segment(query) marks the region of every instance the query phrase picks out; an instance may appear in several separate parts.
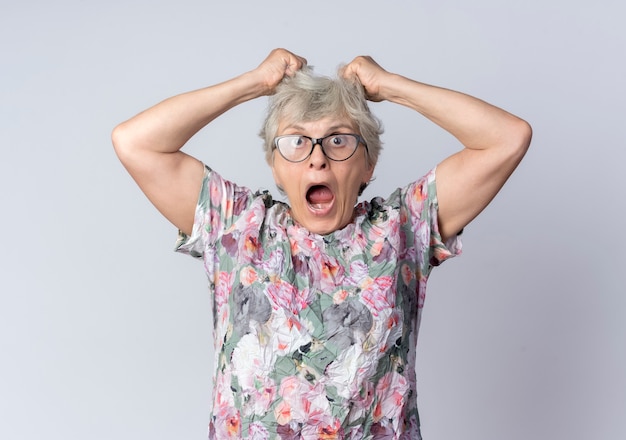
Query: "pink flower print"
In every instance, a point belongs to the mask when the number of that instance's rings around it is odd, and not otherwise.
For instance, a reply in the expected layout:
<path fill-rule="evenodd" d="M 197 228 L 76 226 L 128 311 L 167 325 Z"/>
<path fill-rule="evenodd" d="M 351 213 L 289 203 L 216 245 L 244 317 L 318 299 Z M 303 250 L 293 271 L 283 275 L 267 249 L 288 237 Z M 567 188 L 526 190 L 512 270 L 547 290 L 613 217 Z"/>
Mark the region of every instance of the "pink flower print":
<path fill-rule="evenodd" d="M 348 291 L 344 289 L 340 289 L 342 290 L 337 290 L 333 295 L 333 303 L 337 305 L 340 304 L 345 301 L 348 297 L 350 295 Z"/>
<path fill-rule="evenodd" d="M 296 289 L 289 283 L 279 280 L 277 280 L 267 285 L 266 289 L 267 295 L 273 305 L 273 309 L 283 309 L 290 310 L 293 314 L 298 311 L 293 307 L 293 303 Z"/>
<path fill-rule="evenodd" d="M 362 440 L 365 438 L 363 425 L 358 425 L 360 426 L 354 426 L 347 431 L 346 432 L 344 436 L 344 440 Z"/>
<path fill-rule="evenodd" d="M 217 373 L 214 386 L 214 405 L 216 410 L 220 409 L 234 406 L 234 396 L 231 387 L 231 373 L 227 371 L 223 373 L 219 372 Z"/>
<path fill-rule="evenodd" d="M 232 235 L 236 243 L 237 247 L 233 255 L 231 248 L 226 248 L 229 254 L 241 262 L 250 262 L 256 257 L 260 250 L 259 235 L 259 226 L 262 220 L 262 213 L 258 212 L 258 208 L 245 212 L 245 218 L 237 221 L 233 227 Z M 222 240 L 222 244 L 226 247 L 225 236 Z"/>
<path fill-rule="evenodd" d="M 393 286 L 393 278 L 389 276 L 383 276 L 372 279 L 369 275 L 367 265 L 362 261 L 356 261 L 350 264 L 350 275 L 345 279 L 345 284 L 357 287 L 361 290 L 361 300 L 371 309 L 373 316 L 378 316 L 381 311 L 391 308 L 395 306 L 395 294 Z"/>
<path fill-rule="evenodd" d="M 292 421 L 300 423 L 304 423 L 313 426 L 322 422 L 328 422 L 330 415 L 330 409 L 323 385 L 319 383 L 314 386 L 303 378 L 299 376 L 290 376 L 283 378 L 279 388 L 279 394 L 282 398 L 282 402 L 275 408 L 275 415 L 279 424 L 285 425 Z"/>
<path fill-rule="evenodd" d="M 235 192 L 234 196 L 233 207 L 233 216 L 239 216 L 248 205 L 249 197 L 248 193 L 244 192 Z"/>
<path fill-rule="evenodd" d="M 293 420 L 302 423 L 306 421 L 309 402 L 303 401 L 303 397 L 309 386 L 301 381 L 300 377 L 294 376 L 289 376 L 284 378 L 281 382 L 279 390 L 279 394 L 282 398 L 281 404 L 276 407 L 275 414 L 278 422 L 280 418 L 280 424 L 286 424 Z"/>
<path fill-rule="evenodd" d="M 420 251 L 417 256 L 418 257 L 417 261 L 418 267 L 423 268 L 425 263 L 429 263 L 423 258 L 429 256 L 429 253 L 427 251 L 430 244 L 431 239 L 430 234 L 430 226 L 426 220 L 421 220 L 416 224 L 415 237 L 416 245 Z"/>
<path fill-rule="evenodd" d="M 285 257 L 283 249 L 276 249 L 269 253 L 269 257 L 261 261 L 255 262 L 256 269 L 260 274 L 264 273 L 268 275 L 271 281 L 274 281 L 277 275 L 283 273 L 283 269 L 285 262 Z"/>
<path fill-rule="evenodd" d="M 407 224 L 409 216 L 408 214 L 409 214 L 406 208 L 404 207 L 403 206 L 400 210 L 399 215 L 399 223 L 403 225 Z"/>
<path fill-rule="evenodd" d="M 376 263 L 387 262 L 393 262 L 397 261 L 397 252 L 392 245 L 387 241 L 383 241 L 385 242 L 380 242 L 380 245 L 377 244 L 376 255 L 372 254 L 373 255 L 373 259 Z"/>
<path fill-rule="evenodd" d="M 421 204 L 427 197 L 427 186 L 424 181 L 421 181 L 417 184 L 413 185 L 411 196 L 413 200 L 413 201 L 417 202 Z"/>
<path fill-rule="evenodd" d="M 343 429 L 339 421 L 335 419 L 334 421 L 324 426 L 321 426 L 318 430 L 318 439 L 323 440 L 332 440 L 343 439 Z"/>
<path fill-rule="evenodd" d="M 460 243 L 450 240 L 446 243 L 443 243 L 440 236 L 431 235 L 431 246 L 433 247 L 433 251 L 430 260 L 430 264 L 433 266 L 439 266 L 442 262 L 446 260 L 455 254 L 457 254 L 461 251 Z M 445 247 L 447 246 L 451 248 Z"/>
<path fill-rule="evenodd" d="M 254 422 L 249 426 L 248 433 L 248 440 L 267 440 L 270 438 L 268 430 L 259 422 Z"/>
<path fill-rule="evenodd" d="M 308 422 L 311 426 L 318 425 L 324 425 L 332 423 L 333 418 L 332 417 L 329 403 L 326 397 L 326 392 L 322 383 L 318 383 L 314 386 L 302 378 L 301 380 L 303 385 L 300 391 L 304 391 L 300 396 L 302 406 L 305 412 L 305 422 Z"/>
<path fill-rule="evenodd" d="M 233 282 L 233 276 L 230 272 L 224 271 L 220 271 L 218 275 L 217 282 L 215 286 L 215 293 L 216 303 L 221 306 L 226 305 L 228 301 L 232 286 Z"/>
<path fill-rule="evenodd" d="M 390 423 L 380 423 L 380 422 L 372 425 L 370 429 L 371 437 L 372 440 L 396 440 L 397 438 L 395 431 L 391 425 L 390 427 Z"/>
<path fill-rule="evenodd" d="M 216 438 L 223 439 L 241 439 L 241 419 L 238 411 L 234 408 L 221 408 L 217 414 L 215 423 L 214 423 L 216 434 Z"/>
<path fill-rule="evenodd" d="M 291 407 L 287 401 L 283 400 L 276 406 L 274 413 L 276 421 L 279 425 L 286 426 L 292 419 Z"/>
<path fill-rule="evenodd" d="M 401 325 L 402 321 L 402 316 L 398 310 L 394 308 L 386 319 L 386 328 L 387 334 L 386 341 L 383 345 L 382 343 L 379 351 L 382 353 L 386 352 L 390 345 L 395 345 L 398 340 L 402 337 L 403 326 Z"/>
<path fill-rule="evenodd" d="M 243 225 L 246 227 L 240 228 L 245 230 L 248 235 L 253 229 L 258 231 L 260 224 L 263 223 L 265 211 L 257 204 L 252 205 L 250 210 L 245 213 Z"/>
<path fill-rule="evenodd" d="M 238 252 L 239 241 L 240 231 L 232 227 L 221 237 L 221 244 L 226 253 L 231 257 L 235 257 Z"/>
<path fill-rule="evenodd" d="M 211 206 L 217 207 L 222 205 L 223 195 L 223 187 L 222 183 L 216 179 L 209 185 L 210 191 L 210 196 Z"/>
<path fill-rule="evenodd" d="M 379 422 L 382 419 L 392 420 L 397 426 L 405 401 L 407 392 L 409 388 L 407 379 L 403 376 L 394 371 L 384 375 L 379 381 L 376 386 L 376 394 L 378 401 L 374 409 L 373 417 L 375 422 Z"/>
<path fill-rule="evenodd" d="M 351 262 L 350 267 L 349 275 L 346 279 L 346 284 L 354 286 L 358 286 L 366 279 L 370 279 L 369 274 L 369 268 L 365 262 L 361 260 Z"/>
<path fill-rule="evenodd" d="M 391 245 L 391 246 L 395 248 L 399 248 L 401 243 L 405 243 L 399 240 L 400 225 L 405 223 L 401 223 L 400 220 L 401 214 L 397 211 L 394 210 L 389 213 L 389 218 L 385 232 L 385 237 Z"/>
<path fill-rule="evenodd" d="M 222 221 L 220 217 L 217 213 L 211 212 L 210 215 L 211 215 L 210 220 L 210 225 L 212 236 L 213 237 L 215 237 L 217 232 L 221 232 L 221 229 Z"/>
<path fill-rule="evenodd" d="M 364 252 L 367 242 L 364 232 L 360 227 L 356 227 L 352 234 L 348 237 L 342 238 L 342 239 L 338 246 L 344 253 L 344 258 L 347 262 L 351 260 L 356 256 L 360 258 Z"/>
<path fill-rule="evenodd" d="M 323 423 L 312 425 L 307 425 L 302 428 L 301 437 L 304 440 L 338 440 L 344 438 L 344 433 L 339 420 L 335 419 L 327 423 Z"/>
<path fill-rule="evenodd" d="M 252 390 L 250 394 L 249 408 L 253 414 L 262 415 L 266 414 L 275 398 L 276 392 L 276 386 L 271 378 L 259 378 L 256 389 Z"/>
<path fill-rule="evenodd" d="M 297 236 L 292 236 L 289 232 L 293 230 L 292 228 L 288 229 L 288 234 L 290 241 L 292 255 L 297 255 L 300 253 L 310 254 L 314 248 L 314 240 L 309 236 L 301 233 L 295 235 Z M 298 230 L 303 231 L 303 229 L 301 228 Z"/>
<path fill-rule="evenodd" d="M 227 198 L 226 200 L 222 202 L 221 208 L 223 212 L 225 217 L 231 217 L 232 215 L 233 202 L 231 199 Z"/>
<path fill-rule="evenodd" d="M 394 238 L 398 236 L 398 229 L 397 214 L 395 214 L 388 220 L 386 228 L 381 228 L 374 225 L 368 230 L 368 237 L 371 244 L 369 250 L 369 252 L 375 262 L 395 261 L 397 259 L 396 255 L 398 246 L 398 240 Z M 393 244 L 390 240 L 393 240 Z"/>
<path fill-rule="evenodd" d="M 241 269 L 239 276 L 239 280 L 243 286 L 247 287 L 257 281 L 258 275 L 254 267 L 250 266 L 246 266 Z"/>
<path fill-rule="evenodd" d="M 372 227 L 368 230 L 367 235 L 369 241 L 375 242 L 379 242 L 384 240 L 388 233 L 386 229 L 381 227 L 377 224 L 378 225 L 372 225 Z"/>
<path fill-rule="evenodd" d="M 395 293 L 393 287 L 393 279 L 389 275 L 372 279 L 370 278 L 366 279 L 360 286 L 362 291 L 361 294 L 362 301 L 369 307 L 373 315 L 378 316 L 383 310 L 392 309 L 395 305 Z"/>
<path fill-rule="evenodd" d="M 424 306 L 426 295 L 426 284 L 425 277 L 422 276 L 419 284 L 418 285 L 418 309 L 422 309 Z"/>
<path fill-rule="evenodd" d="M 284 309 L 289 311 L 293 314 L 296 315 L 307 306 L 307 299 L 304 295 L 299 295 L 297 289 L 292 284 L 278 279 L 276 282 L 267 285 L 266 291 L 270 300 L 273 304 L 275 309 Z"/>
<path fill-rule="evenodd" d="M 415 277 L 414 273 L 410 265 L 406 263 L 401 264 L 400 272 L 401 278 L 405 286 L 409 286 L 411 282 Z"/>
<path fill-rule="evenodd" d="M 296 426 L 291 426 L 291 424 L 281 424 L 275 429 L 278 435 L 280 440 L 302 440 L 300 434 L 300 429 Z"/>
<path fill-rule="evenodd" d="M 243 260 L 248 261 L 257 253 L 259 248 L 259 244 L 258 237 L 253 235 L 246 235 L 243 240 L 242 257 L 247 257 Z"/>
<path fill-rule="evenodd" d="M 293 260 L 293 267 L 296 274 L 300 277 L 306 279 L 310 278 L 311 272 L 309 268 L 309 260 L 310 258 L 302 254 L 293 257 L 292 262 Z"/>
<path fill-rule="evenodd" d="M 376 260 L 376 257 L 378 257 L 383 249 L 384 241 L 375 241 L 371 246 L 369 250 L 370 255 Z"/>
<path fill-rule="evenodd" d="M 320 289 L 322 292 L 330 294 L 335 290 L 336 286 L 341 285 L 344 277 L 344 267 L 334 258 L 327 257 L 322 260 L 321 267 L 321 272 Z"/>

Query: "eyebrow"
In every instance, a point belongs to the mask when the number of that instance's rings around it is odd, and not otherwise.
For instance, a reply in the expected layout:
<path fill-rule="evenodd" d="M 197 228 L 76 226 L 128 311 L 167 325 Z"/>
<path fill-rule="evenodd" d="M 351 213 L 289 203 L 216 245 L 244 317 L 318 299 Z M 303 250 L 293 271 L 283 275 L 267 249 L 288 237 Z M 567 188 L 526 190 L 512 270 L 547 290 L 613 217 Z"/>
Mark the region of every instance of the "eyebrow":
<path fill-rule="evenodd" d="M 352 126 L 345 124 L 337 124 L 339 125 L 334 125 L 328 128 L 327 132 L 331 133 L 341 129 L 347 129 L 354 132 L 354 128 Z M 304 127 L 297 124 L 292 124 L 294 125 L 289 125 L 284 129 L 287 130 L 292 129 L 300 131 L 305 131 Z"/>

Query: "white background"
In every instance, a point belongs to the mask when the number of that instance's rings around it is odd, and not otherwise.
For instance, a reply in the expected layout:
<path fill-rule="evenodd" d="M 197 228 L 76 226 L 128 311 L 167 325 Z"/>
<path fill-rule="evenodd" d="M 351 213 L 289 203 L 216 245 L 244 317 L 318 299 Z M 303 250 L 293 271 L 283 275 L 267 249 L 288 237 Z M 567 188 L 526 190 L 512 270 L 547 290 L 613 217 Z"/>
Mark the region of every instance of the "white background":
<path fill-rule="evenodd" d="M 176 231 L 150 205 L 115 158 L 109 132 L 119 122 L 171 95 L 222 81 L 258 66 L 273 47 L 285 47 L 307 58 L 318 72 L 332 76 L 339 64 L 368 53 L 388 70 L 483 98 L 530 121 L 535 137 L 524 162 L 489 208 L 465 230 L 464 255 L 441 266 L 432 275 L 418 347 L 419 403 L 425 440 L 626 439 L 626 342 L 624 268 L 626 65 L 625 7 L 622 1 L 533 0 L 510 2 L 492 0 L 350 1 L 202 1 L 198 0 L 2 1 L 0 12 L 0 186 L 2 246 L 0 263 L 0 438 L 10 440 L 205 439 L 212 370 L 211 315 L 202 264 L 172 252 Z M 385 123 L 384 148 L 374 182 L 364 196 L 384 195 L 418 177 L 460 147 L 453 138 L 407 109 L 384 103 L 371 105 Z M 241 185 L 275 190 L 257 136 L 266 102 L 260 99 L 232 110 L 195 137 L 185 149 Z"/>

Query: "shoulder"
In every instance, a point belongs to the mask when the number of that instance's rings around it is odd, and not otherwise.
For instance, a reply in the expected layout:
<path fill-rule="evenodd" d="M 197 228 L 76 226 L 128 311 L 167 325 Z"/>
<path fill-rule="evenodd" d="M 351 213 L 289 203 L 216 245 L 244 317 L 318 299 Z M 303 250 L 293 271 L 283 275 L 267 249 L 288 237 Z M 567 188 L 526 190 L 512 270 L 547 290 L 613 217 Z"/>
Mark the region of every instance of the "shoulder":
<path fill-rule="evenodd" d="M 394 210 L 401 210 L 410 207 L 412 211 L 419 207 L 429 205 L 434 202 L 436 206 L 436 168 L 433 168 L 418 179 L 402 187 L 396 188 L 390 195 L 385 198 L 380 196 L 375 197 L 368 201 L 364 201 L 358 204 L 356 208 L 357 216 L 362 215 L 374 220 L 387 213 Z"/>

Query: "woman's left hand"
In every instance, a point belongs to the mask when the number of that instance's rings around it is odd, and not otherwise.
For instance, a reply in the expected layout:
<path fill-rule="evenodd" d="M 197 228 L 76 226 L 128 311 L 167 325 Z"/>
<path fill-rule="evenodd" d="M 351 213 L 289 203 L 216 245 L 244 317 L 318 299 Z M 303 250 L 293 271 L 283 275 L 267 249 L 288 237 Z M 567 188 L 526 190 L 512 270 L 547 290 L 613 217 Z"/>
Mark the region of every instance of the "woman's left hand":
<path fill-rule="evenodd" d="M 532 131 L 526 122 L 503 110 L 469 95 L 415 81 L 398 74 L 387 72 L 369 56 L 358 56 L 339 72 L 345 79 L 356 79 L 363 85 L 368 100 L 375 101 L 387 101 L 403 105 L 415 110 L 450 133 L 460 141 L 465 148 L 442 161 L 437 167 L 437 193 L 439 205 L 439 224 L 441 236 L 445 239 L 454 235 L 464 228 L 473 218 L 481 212 L 499 191 L 525 154 L 530 142 Z"/>
<path fill-rule="evenodd" d="M 369 56 L 358 56 L 351 62 L 342 68 L 340 72 L 341 76 L 347 79 L 357 79 L 363 86 L 368 100 L 376 102 L 379 102 L 387 99 L 384 92 L 384 85 L 387 78 L 392 74 L 384 69 Z"/>

